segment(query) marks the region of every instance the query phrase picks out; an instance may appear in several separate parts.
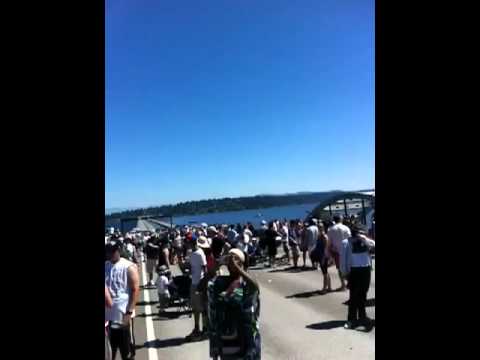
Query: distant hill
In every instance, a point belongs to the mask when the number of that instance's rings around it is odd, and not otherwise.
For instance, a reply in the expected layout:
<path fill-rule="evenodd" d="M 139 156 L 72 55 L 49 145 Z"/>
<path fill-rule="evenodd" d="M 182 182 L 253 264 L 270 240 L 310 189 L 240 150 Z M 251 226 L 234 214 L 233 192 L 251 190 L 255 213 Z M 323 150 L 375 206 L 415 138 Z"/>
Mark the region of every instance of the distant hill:
<path fill-rule="evenodd" d="M 105 215 L 107 215 L 115 213 L 120 213 L 125 211 L 134 210 L 138 208 L 134 208 L 130 207 L 131 208 L 109 208 L 105 209 Z"/>
<path fill-rule="evenodd" d="M 341 192 L 336 190 L 325 192 L 301 192 L 293 194 L 275 195 L 259 195 L 246 197 L 211 199 L 184 202 L 173 205 L 166 205 L 154 207 L 132 209 L 113 212 L 105 216 L 106 220 L 117 219 L 123 217 L 152 216 L 161 215 L 170 215 L 174 216 L 195 215 L 210 213 L 230 211 L 238 211 L 242 210 L 267 208 L 279 206 L 298 205 L 312 203 L 318 203 L 331 194 Z M 374 190 L 360 190 L 363 192 Z"/>

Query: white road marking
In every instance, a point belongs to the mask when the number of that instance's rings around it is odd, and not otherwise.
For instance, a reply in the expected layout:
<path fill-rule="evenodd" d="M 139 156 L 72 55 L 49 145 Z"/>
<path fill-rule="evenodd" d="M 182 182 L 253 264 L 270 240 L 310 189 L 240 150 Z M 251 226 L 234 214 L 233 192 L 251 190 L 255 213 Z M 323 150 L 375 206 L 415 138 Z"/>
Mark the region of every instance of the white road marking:
<path fill-rule="evenodd" d="M 152 311 L 150 303 L 150 294 L 148 289 L 145 289 L 144 294 L 145 310 L 146 336 L 148 342 L 152 342 L 156 340 L 156 339 L 152 317 Z M 156 348 L 148 347 L 148 360 L 158 360 L 158 356 Z M 142 262 L 142 277 L 145 281 L 146 277 L 146 266 L 144 262 Z"/>

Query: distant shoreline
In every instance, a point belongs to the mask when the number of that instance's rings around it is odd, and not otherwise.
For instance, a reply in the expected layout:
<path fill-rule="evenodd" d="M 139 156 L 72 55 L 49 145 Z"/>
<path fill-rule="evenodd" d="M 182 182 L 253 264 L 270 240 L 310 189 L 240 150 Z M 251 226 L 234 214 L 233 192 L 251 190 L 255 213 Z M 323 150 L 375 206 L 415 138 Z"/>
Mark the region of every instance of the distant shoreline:
<path fill-rule="evenodd" d="M 301 193 L 286 195 L 261 195 L 249 197 L 214 199 L 185 202 L 172 205 L 128 210 L 104 215 L 106 220 L 112 220 L 124 217 L 155 216 L 160 215 L 178 217 L 206 215 L 211 214 L 229 212 L 250 211 L 266 209 L 278 207 L 284 207 L 296 205 L 302 205 L 319 203 L 324 199 L 336 193 L 351 192 L 351 191 L 330 191 L 331 192 Z M 350 209 L 360 208 L 362 204 L 358 202 L 353 204 L 349 204 L 347 208 Z M 343 210 L 343 204 L 337 204 L 332 206 L 332 210 Z M 375 191 L 369 190 L 352 191 L 352 192 L 360 192 Z"/>

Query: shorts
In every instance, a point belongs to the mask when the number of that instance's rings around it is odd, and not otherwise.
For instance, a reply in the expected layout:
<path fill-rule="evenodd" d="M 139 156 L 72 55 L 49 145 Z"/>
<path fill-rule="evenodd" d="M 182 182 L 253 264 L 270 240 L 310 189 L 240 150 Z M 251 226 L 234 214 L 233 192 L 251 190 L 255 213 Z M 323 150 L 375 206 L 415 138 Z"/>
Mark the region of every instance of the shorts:
<path fill-rule="evenodd" d="M 174 246 L 173 248 L 173 252 L 176 254 L 182 254 L 183 250 L 183 247 L 181 246 Z"/>
<path fill-rule="evenodd" d="M 320 267 L 323 275 L 327 275 L 328 274 L 329 260 L 327 257 L 324 257 L 320 263 Z"/>
<path fill-rule="evenodd" d="M 197 285 L 192 285 L 190 289 L 190 301 L 193 313 L 194 312 L 201 312 L 205 311 L 205 305 L 204 296 L 201 292 L 197 292 Z"/>
<path fill-rule="evenodd" d="M 308 247 L 308 243 L 306 242 L 302 242 L 300 245 L 300 250 L 303 252 L 307 252 L 309 250 Z"/>
<path fill-rule="evenodd" d="M 340 269 L 340 254 L 338 252 L 332 251 L 331 250 L 331 255 L 334 260 L 336 268 L 339 269 Z"/>
<path fill-rule="evenodd" d="M 295 246 L 291 246 L 291 251 L 293 256 L 299 256 L 299 252 L 300 253 L 298 245 L 293 245 Z"/>
<path fill-rule="evenodd" d="M 272 245 L 268 246 L 268 255 L 271 257 L 273 257 L 277 255 L 277 247 L 275 246 L 270 246 Z"/>
<path fill-rule="evenodd" d="M 146 267 L 147 273 L 153 273 L 155 271 L 158 259 L 148 259 L 147 257 Z"/>

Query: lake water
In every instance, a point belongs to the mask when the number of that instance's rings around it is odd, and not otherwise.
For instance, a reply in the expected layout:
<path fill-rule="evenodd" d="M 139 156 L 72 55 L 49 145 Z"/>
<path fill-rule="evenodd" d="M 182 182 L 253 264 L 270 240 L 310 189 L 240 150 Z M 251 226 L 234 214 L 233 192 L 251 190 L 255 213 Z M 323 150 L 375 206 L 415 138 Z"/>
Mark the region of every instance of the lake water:
<path fill-rule="evenodd" d="M 173 223 L 177 225 L 184 225 L 194 223 L 221 224 L 233 224 L 251 222 L 255 227 L 259 227 L 263 219 L 267 221 L 278 219 L 305 219 L 309 213 L 317 206 L 317 203 L 313 203 L 309 204 L 305 204 L 258 209 L 237 211 L 223 212 L 214 213 L 199 215 L 192 215 L 176 217 L 173 218 Z M 106 227 L 112 226 L 119 229 L 119 222 L 107 222 Z M 349 209 L 348 214 L 356 213 L 362 209 Z M 333 213 L 338 213 L 343 214 L 343 210 L 334 210 Z M 168 218 L 163 221 L 169 222 Z"/>
<path fill-rule="evenodd" d="M 208 224 L 233 224 L 251 222 L 255 227 L 259 226 L 262 220 L 270 221 L 270 220 L 287 218 L 285 219 L 303 219 L 307 216 L 309 212 L 313 210 L 317 204 L 308 204 L 296 205 L 259 209 L 236 211 L 214 213 L 199 215 L 176 217 L 173 218 L 173 222 L 178 225 L 184 225 L 190 223 L 200 223 L 204 222 Z"/>

